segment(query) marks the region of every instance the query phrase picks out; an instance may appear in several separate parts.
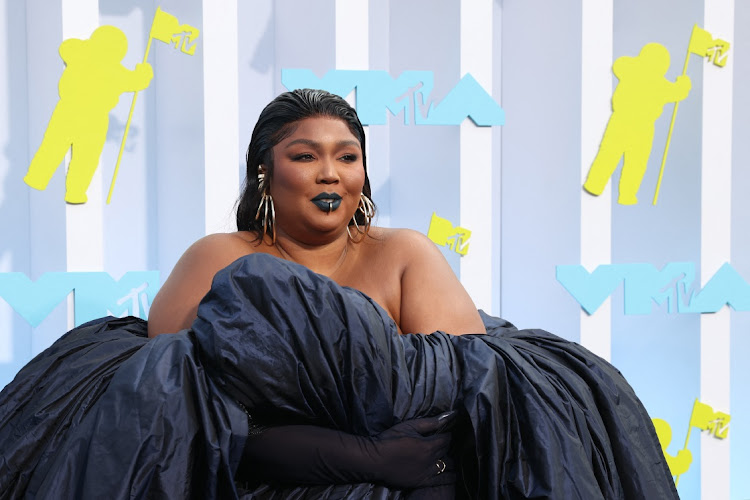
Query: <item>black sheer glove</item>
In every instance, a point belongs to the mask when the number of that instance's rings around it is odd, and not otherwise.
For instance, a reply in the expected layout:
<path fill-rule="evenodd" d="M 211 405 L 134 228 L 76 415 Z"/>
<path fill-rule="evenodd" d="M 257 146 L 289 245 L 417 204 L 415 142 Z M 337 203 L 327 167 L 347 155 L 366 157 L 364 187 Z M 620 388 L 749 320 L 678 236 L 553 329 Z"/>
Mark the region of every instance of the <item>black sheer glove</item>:
<path fill-rule="evenodd" d="M 380 483 L 397 489 L 409 489 L 455 483 L 455 473 L 448 457 L 451 435 L 447 430 L 455 419 L 455 411 L 438 416 L 411 420 L 400 423 L 375 436 L 366 437 L 349 434 L 321 427 L 302 425 L 293 425 L 267 428 L 257 435 L 248 437 L 239 476 L 257 480 L 304 484 L 325 484 Z"/>

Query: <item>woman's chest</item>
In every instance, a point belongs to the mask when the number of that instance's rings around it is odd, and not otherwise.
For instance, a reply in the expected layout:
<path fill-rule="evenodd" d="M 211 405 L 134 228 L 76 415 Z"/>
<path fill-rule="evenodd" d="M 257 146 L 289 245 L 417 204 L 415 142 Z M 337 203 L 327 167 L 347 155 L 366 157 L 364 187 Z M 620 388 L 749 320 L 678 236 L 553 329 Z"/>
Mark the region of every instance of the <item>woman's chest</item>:
<path fill-rule="evenodd" d="M 400 324 L 401 282 L 402 271 L 397 264 L 380 258 L 370 258 L 368 259 L 359 259 L 352 266 L 348 266 L 332 278 L 340 285 L 356 289 L 365 294 L 381 306 L 398 325 Z"/>

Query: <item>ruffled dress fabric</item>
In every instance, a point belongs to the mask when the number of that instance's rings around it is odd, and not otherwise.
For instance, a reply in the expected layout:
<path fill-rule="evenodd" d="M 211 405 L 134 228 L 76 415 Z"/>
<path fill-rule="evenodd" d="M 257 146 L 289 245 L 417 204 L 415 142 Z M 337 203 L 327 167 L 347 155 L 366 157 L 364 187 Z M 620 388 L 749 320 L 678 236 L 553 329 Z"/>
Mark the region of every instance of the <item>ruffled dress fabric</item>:
<path fill-rule="evenodd" d="M 387 313 L 364 294 L 339 285 L 296 264 L 259 254 L 243 257 L 217 274 L 190 330 L 147 340 L 145 322 L 137 319 L 101 319 L 70 331 L 28 364 L 0 394 L 0 498 L 366 498 L 377 499 L 418 497 L 420 491 L 401 491 L 374 484 L 304 486 L 268 484 L 248 471 L 237 472 L 249 425 L 243 406 L 263 423 L 307 423 L 372 436 L 401 421 L 459 409 L 463 423 L 455 430 L 456 496 L 470 498 L 652 499 L 678 498 L 649 416 L 619 371 L 580 346 L 540 330 L 518 330 L 503 320 L 484 315 L 487 335 L 400 335 Z"/>

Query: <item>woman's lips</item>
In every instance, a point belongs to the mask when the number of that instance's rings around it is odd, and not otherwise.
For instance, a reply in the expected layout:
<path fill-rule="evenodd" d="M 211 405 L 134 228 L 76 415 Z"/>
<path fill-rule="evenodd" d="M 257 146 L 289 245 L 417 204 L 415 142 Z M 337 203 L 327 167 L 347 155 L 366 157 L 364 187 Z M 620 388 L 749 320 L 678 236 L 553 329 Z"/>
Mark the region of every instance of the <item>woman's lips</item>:
<path fill-rule="evenodd" d="M 326 212 L 330 212 L 334 211 L 338 209 L 341 203 L 341 196 L 336 193 L 321 193 L 311 200 L 320 210 Z"/>

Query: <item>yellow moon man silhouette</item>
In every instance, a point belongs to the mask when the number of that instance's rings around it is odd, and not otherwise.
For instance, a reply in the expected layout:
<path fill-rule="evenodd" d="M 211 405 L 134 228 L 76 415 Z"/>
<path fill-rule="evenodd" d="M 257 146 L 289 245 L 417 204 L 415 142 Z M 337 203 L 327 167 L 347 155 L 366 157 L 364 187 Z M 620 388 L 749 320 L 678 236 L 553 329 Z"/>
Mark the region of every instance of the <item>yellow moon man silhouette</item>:
<path fill-rule="evenodd" d="M 32 188 L 44 190 L 68 151 L 72 148 L 66 181 L 65 201 L 73 205 L 87 202 L 87 191 L 97 167 L 106 138 L 109 121 L 109 113 L 116 105 L 122 93 L 143 90 L 148 86 L 154 74 L 149 63 L 139 63 L 133 71 L 120 64 L 127 52 L 127 39 L 123 32 L 114 26 L 105 25 L 97 28 L 88 40 L 67 39 L 60 45 L 59 52 L 66 66 L 58 85 L 60 99 L 53 112 L 42 142 L 31 162 L 24 180 Z"/>

